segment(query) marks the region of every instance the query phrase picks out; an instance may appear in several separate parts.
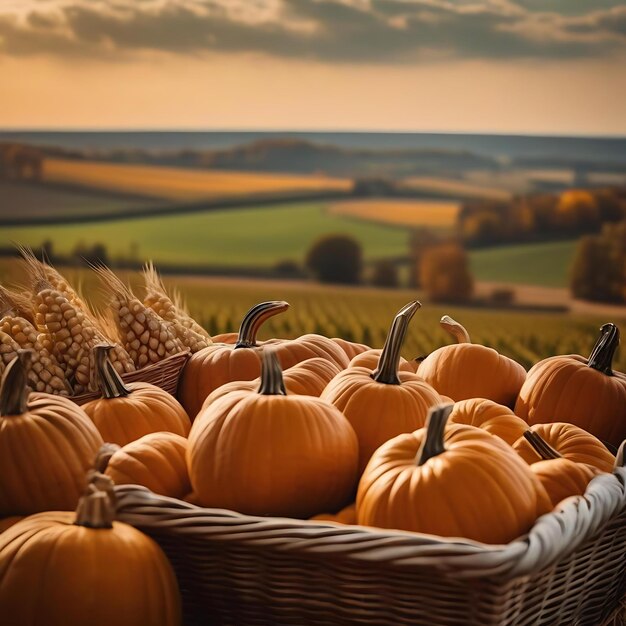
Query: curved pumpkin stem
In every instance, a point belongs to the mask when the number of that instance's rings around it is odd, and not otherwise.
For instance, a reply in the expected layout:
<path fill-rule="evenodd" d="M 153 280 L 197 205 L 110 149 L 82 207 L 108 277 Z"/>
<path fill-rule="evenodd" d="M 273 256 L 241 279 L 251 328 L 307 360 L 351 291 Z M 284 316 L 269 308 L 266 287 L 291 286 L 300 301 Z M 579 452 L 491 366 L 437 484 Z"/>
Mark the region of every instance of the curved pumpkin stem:
<path fill-rule="evenodd" d="M 620 333 L 618 327 L 612 323 L 607 323 L 602 326 L 600 330 L 600 334 L 593 348 L 588 360 L 588 366 L 610 376 L 613 376 L 612 365 L 613 358 L 620 341 Z"/>
<path fill-rule="evenodd" d="M 276 355 L 276 350 L 266 348 L 262 350 L 261 359 L 261 382 L 257 393 L 264 395 L 287 395 L 284 383 L 282 369 Z"/>
<path fill-rule="evenodd" d="M 28 411 L 28 400 L 31 390 L 28 384 L 28 374 L 33 353 L 33 350 L 21 350 L 17 350 L 17 356 L 9 363 L 4 373 L 0 387 L 0 416 L 22 415 Z"/>
<path fill-rule="evenodd" d="M 270 318 L 280 313 L 285 311 L 289 308 L 289 304 L 284 301 L 268 301 L 257 304 L 248 311 L 244 317 L 240 326 L 238 338 L 234 348 L 248 348 L 256 346 L 257 334 L 262 325 Z"/>
<path fill-rule="evenodd" d="M 127 388 L 119 375 L 113 366 L 108 356 L 109 352 L 115 347 L 108 344 L 98 344 L 93 349 L 93 353 L 95 357 L 95 373 L 97 386 L 101 390 L 103 398 L 108 399 L 130 396 L 131 390 Z"/>
<path fill-rule="evenodd" d="M 108 529 L 112 528 L 116 513 L 114 501 L 113 481 L 107 476 L 98 472 L 93 472 L 85 492 L 79 501 L 76 511 L 75 525 L 96 529 Z"/>
<path fill-rule="evenodd" d="M 541 458 L 542 460 L 546 460 L 562 458 L 562 455 L 545 441 L 539 434 L 529 429 L 522 433 L 524 437 Z"/>
<path fill-rule="evenodd" d="M 440 321 L 440 326 L 455 338 L 458 343 L 471 343 L 469 334 L 463 326 L 448 315 L 444 315 Z"/>
<path fill-rule="evenodd" d="M 426 433 L 416 457 L 417 465 L 422 465 L 432 458 L 445 452 L 444 437 L 445 429 L 448 418 L 453 409 L 453 404 L 435 406 L 430 409 L 425 425 Z"/>
<path fill-rule="evenodd" d="M 112 456 L 119 450 L 121 449 L 119 445 L 112 443 L 104 443 L 97 452 L 96 457 L 94 464 L 94 468 L 96 472 L 104 473 Z"/>
<path fill-rule="evenodd" d="M 421 306 L 420 301 L 412 301 L 403 307 L 396 315 L 392 323 L 379 359 L 377 368 L 370 376 L 376 381 L 385 384 L 401 384 L 398 375 L 398 369 L 400 357 L 400 351 L 405 338 L 409 323 L 415 313 Z"/>

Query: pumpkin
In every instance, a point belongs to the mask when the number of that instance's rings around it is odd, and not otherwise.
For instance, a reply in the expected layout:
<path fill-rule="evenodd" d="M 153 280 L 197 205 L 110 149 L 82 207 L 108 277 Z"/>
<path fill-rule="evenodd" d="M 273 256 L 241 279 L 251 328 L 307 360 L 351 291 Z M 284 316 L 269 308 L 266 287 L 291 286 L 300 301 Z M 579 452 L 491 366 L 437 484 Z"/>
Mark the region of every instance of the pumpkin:
<path fill-rule="evenodd" d="M 0 519 L 0 533 L 1 533 L 8 529 L 18 522 L 25 518 L 22 516 L 11 516 Z"/>
<path fill-rule="evenodd" d="M 531 465 L 532 470 L 538 478 L 548 494 L 554 507 L 567 497 L 584 494 L 589 483 L 600 471 L 586 464 L 574 462 L 564 457 L 542 439 L 539 434 L 528 429 L 523 436 L 533 448 L 542 460 L 536 462 Z"/>
<path fill-rule="evenodd" d="M 529 531 L 538 516 L 552 510 L 551 502 L 541 483 L 526 464 L 503 441 L 483 430 L 470 426 L 446 423 L 452 406 L 435 407 L 429 415 L 426 427 L 415 432 L 399 435 L 382 446 L 375 452 L 360 481 L 357 496 L 357 515 L 359 524 L 452 537 L 465 538 L 489 544 L 507 543 Z"/>
<path fill-rule="evenodd" d="M 290 304 L 283 301 L 269 301 L 258 304 L 248 311 L 242 321 L 236 343 L 230 344 L 216 342 L 193 355 L 187 363 L 183 371 L 179 387 L 179 399 L 192 419 L 196 416 L 206 398 L 212 391 L 229 382 L 239 380 L 253 380 L 260 375 L 260 358 L 257 352 L 257 334 L 263 324 L 270 318 L 287 310 Z"/>
<path fill-rule="evenodd" d="M 567 423 L 534 424 L 530 429 L 541 437 L 546 443 L 563 457 L 572 461 L 589 465 L 603 472 L 611 472 L 615 463 L 615 458 L 603 444 L 597 438 L 578 427 Z M 523 435 L 513 445 L 514 450 L 529 464 L 535 463 L 541 459 L 540 455 Z"/>
<path fill-rule="evenodd" d="M 102 344 L 94 348 L 95 372 L 98 385 L 102 393 L 102 397 L 84 404 L 83 409 L 90 417 L 105 440 L 123 446 L 149 433 L 163 431 L 167 431 L 184 436 L 188 434 L 191 424 L 186 412 L 174 397 L 157 386 L 141 382 L 125 384 L 115 370 L 108 359 L 109 345 Z"/>
<path fill-rule="evenodd" d="M 402 308 L 394 318 L 375 371 L 362 367 L 351 367 L 341 372 L 332 379 L 320 397 L 341 410 L 354 428 L 359 441 L 359 472 L 363 470 L 375 450 L 382 444 L 398 434 L 415 430 L 423 426 L 430 407 L 440 402 L 440 395 L 417 375 L 411 372 L 398 372 L 400 351 L 410 320 L 421 305 L 415 300 Z"/>
<path fill-rule="evenodd" d="M 550 422 L 569 422 L 586 430 L 601 440 L 617 448 L 626 437 L 626 375 L 612 370 L 612 360 L 619 343 L 619 329 L 613 324 L 604 324 L 601 329 L 600 335 L 588 359 L 578 355 L 555 356 L 542 360 L 531 368 L 521 389 L 515 408 L 515 413 L 531 425 Z"/>
<path fill-rule="evenodd" d="M 336 523 L 349 525 L 353 525 L 357 524 L 356 504 L 352 503 L 335 514 L 325 513 L 327 514 L 319 514 L 310 518 L 311 521 L 330 521 Z"/>
<path fill-rule="evenodd" d="M 342 338 L 335 337 L 331 340 L 342 348 L 349 360 L 353 359 L 356 355 L 371 349 L 370 347 L 364 344 L 353 342 Z"/>
<path fill-rule="evenodd" d="M 169 432 L 158 432 L 148 434 L 116 450 L 109 459 L 104 473 L 112 479 L 115 484 L 136 484 L 141 485 L 160 495 L 181 499 L 191 491 L 186 463 L 187 439 L 179 435 Z"/>
<path fill-rule="evenodd" d="M 369 349 L 361 353 L 352 358 L 348 366 L 349 368 L 356 367 L 364 367 L 372 370 L 376 369 L 382 353 L 382 349 Z M 400 356 L 398 366 L 398 371 L 402 371 L 415 372 L 415 370 L 407 360 Z"/>
<path fill-rule="evenodd" d="M 0 517 L 15 515 L 25 515 L 51 509 L 70 510 L 74 508 L 83 489 L 85 473 L 92 463 L 97 450 L 102 444 L 102 439 L 96 428 L 83 410 L 66 397 L 31 391 L 28 385 L 28 369 L 30 365 L 31 351 L 18 350 L 18 355 L 6 368 L 0 388 L 0 501 Z"/>
<path fill-rule="evenodd" d="M 512 410 L 507 407 L 483 398 L 475 398 L 456 402 L 449 418 L 449 423 L 465 424 L 481 428 L 499 437 L 511 446 L 524 434 L 528 428 L 528 424 L 514 414 Z"/>
<path fill-rule="evenodd" d="M 482 345 L 470 343 L 469 336 L 465 328 L 448 316 L 443 316 L 441 320 L 442 327 L 455 336 L 459 343 L 439 348 L 427 356 L 419 365 L 417 373 L 440 393 L 458 401 L 473 398 L 484 398 L 512 408 L 525 379 L 526 373 L 523 367 L 512 359 L 502 355 L 493 349 Z"/>
<path fill-rule="evenodd" d="M 22 520 L 0 535 L 0 605 L 7 624 L 22 625 L 39 623 L 48 626 L 136 626 L 140 624 L 155 626 L 177 626 L 181 624 L 180 600 L 175 576 L 165 555 L 153 540 L 131 526 L 114 520 L 114 511 L 108 493 L 90 485 L 89 491 L 81 498 L 75 513 L 60 511 L 40 513 Z"/>
<path fill-rule="evenodd" d="M 265 347 L 262 352 L 263 361 L 260 387 L 258 391 L 234 391 L 215 401 L 199 414 L 191 430 L 187 455 L 188 467 L 195 500 L 208 507 L 226 508 L 253 515 L 268 515 L 307 518 L 321 510 L 336 510 L 348 502 L 356 487 L 358 451 L 356 435 L 348 422 L 336 408 L 312 396 L 285 395 L 281 369 L 276 354 Z"/>

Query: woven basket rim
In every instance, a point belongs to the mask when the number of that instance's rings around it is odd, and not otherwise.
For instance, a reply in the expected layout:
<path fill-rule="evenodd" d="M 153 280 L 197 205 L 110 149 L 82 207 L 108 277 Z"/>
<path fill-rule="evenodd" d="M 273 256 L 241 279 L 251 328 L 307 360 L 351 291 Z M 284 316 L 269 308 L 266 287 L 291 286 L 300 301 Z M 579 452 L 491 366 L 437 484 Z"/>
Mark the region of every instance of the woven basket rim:
<path fill-rule="evenodd" d="M 487 545 L 464 539 L 447 538 L 419 533 L 335 524 L 331 522 L 250 516 L 227 510 L 204 508 L 179 500 L 158 495 L 139 485 L 116 486 L 119 520 L 158 533 L 178 534 L 199 540 L 204 538 L 221 542 L 237 542 L 285 551 L 357 561 L 363 566 L 370 564 L 409 569 L 428 566 L 454 578 L 477 578 L 496 577 L 502 581 L 532 574 L 570 555 L 614 520 L 623 517 L 626 525 L 626 468 L 618 468 L 611 474 L 599 475 L 591 481 L 584 496 L 575 496 L 565 499 L 553 512 L 540 516 L 528 534 L 504 545 Z"/>

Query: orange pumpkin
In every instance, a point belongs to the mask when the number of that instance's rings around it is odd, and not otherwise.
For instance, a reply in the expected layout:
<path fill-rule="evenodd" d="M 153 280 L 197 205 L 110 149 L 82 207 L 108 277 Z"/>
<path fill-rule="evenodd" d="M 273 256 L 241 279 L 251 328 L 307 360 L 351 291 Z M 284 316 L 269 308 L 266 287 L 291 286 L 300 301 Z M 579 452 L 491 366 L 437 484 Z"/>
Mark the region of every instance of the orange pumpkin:
<path fill-rule="evenodd" d="M 504 442 L 483 430 L 469 426 L 452 424 L 446 428 L 446 421 L 452 406 L 435 408 L 429 415 L 426 427 L 415 432 L 400 435 L 383 445 L 375 452 L 360 481 L 357 496 L 357 515 L 359 524 L 418 532 L 449 537 L 460 537 L 491 544 L 507 543 L 529 531 L 538 516 L 552 510 L 551 502 L 544 488 L 530 469 Z"/>
<path fill-rule="evenodd" d="M 353 525 L 357 524 L 356 504 L 352 503 L 337 513 L 333 514 L 327 513 L 323 514 L 319 514 L 310 518 L 311 521 L 330 521 L 336 523 L 349 525 Z"/>
<path fill-rule="evenodd" d="M 199 414 L 189 435 L 188 467 L 195 500 L 204 506 L 230 509 L 253 515 L 268 515 L 307 518 L 318 511 L 338 509 L 349 500 L 356 487 L 358 446 L 353 429 L 338 410 L 318 398 L 309 396 L 285 395 L 280 365 L 272 350 L 265 348 L 263 352 L 262 382 L 258 392 L 234 391 L 215 401 Z"/>
<path fill-rule="evenodd" d="M 457 401 L 473 398 L 485 398 L 506 406 L 512 407 L 525 380 L 526 372 L 523 367 L 514 360 L 500 354 L 496 350 L 482 345 L 470 343 L 469 336 L 465 328 L 448 316 L 442 316 L 441 325 L 456 338 L 459 343 L 439 348 L 427 356 L 419 365 L 417 373 L 440 393 L 450 397 Z"/>
<path fill-rule="evenodd" d="M 47 626 L 139 626 L 179 626 L 181 622 L 180 600 L 175 575 L 165 555 L 153 540 L 128 524 L 114 521 L 114 510 L 108 493 L 91 484 L 88 491 L 80 500 L 76 512 L 57 511 L 40 513 L 22 520 L 0 535 L 0 605 L 4 624 L 13 626 L 43 623 Z"/>
<path fill-rule="evenodd" d="M 530 429 L 537 434 L 552 448 L 565 458 L 575 462 L 589 465 L 603 472 L 611 472 L 615 463 L 615 458 L 597 438 L 578 427 L 567 423 L 534 424 Z M 529 465 L 542 459 L 525 437 L 522 437 L 512 445 L 514 449 Z"/>
<path fill-rule="evenodd" d="M 356 367 L 364 367 L 373 371 L 377 367 L 382 353 L 382 349 L 370 349 L 353 357 L 348 366 L 349 368 Z M 415 371 L 409 362 L 400 356 L 398 366 L 398 371 L 402 371 L 415 372 Z"/>
<path fill-rule="evenodd" d="M 1 533 L 8 529 L 18 522 L 25 518 L 22 516 L 11 516 L 0 519 L 0 533 Z"/>
<path fill-rule="evenodd" d="M 440 395 L 417 375 L 411 372 L 398 372 L 400 351 L 410 320 L 421 305 L 416 300 L 402 308 L 394 319 L 375 371 L 362 367 L 351 367 L 339 373 L 329 384 L 320 397 L 341 410 L 354 428 L 359 441 L 359 472 L 363 470 L 375 450 L 386 441 L 402 432 L 410 432 L 423 426 L 429 408 L 440 402 Z"/>
<path fill-rule="evenodd" d="M 357 355 L 372 348 L 364 344 L 352 342 L 341 338 L 336 337 L 331 340 L 342 348 L 346 355 L 349 360 L 353 359 Z"/>
<path fill-rule="evenodd" d="M 575 462 L 565 458 L 553 448 L 534 431 L 528 430 L 523 435 L 542 460 L 536 462 L 531 465 L 532 470 L 538 478 L 548 494 L 554 507 L 566 498 L 571 496 L 584 494 L 589 483 L 600 471 L 586 464 Z"/>
<path fill-rule="evenodd" d="M 111 478 L 115 484 L 136 484 L 141 485 L 160 495 L 181 499 L 189 493 L 191 489 L 186 464 L 187 439 L 171 432 L 159 432 L 146 435 L 116 450 L 110 458 L 106 467 L 105 474 Z"/>
<path fill-rule="evenodd" d="M 483 398 L 473 398 L 455 403 L 449 418 L 449 423 L 464 424 L 482 428 L 488 432 L 499 437 L 511 446 L 525 433 L 529 426 L 507 407 Z"/>
<path fill-rule="evenodd" d="M 183 371 L 178 392 L 179 399 L 191 418 L 194 419 L 208 395 L 214 390 L 228 382 L 239 380 L 253 380 L 260 375 L 260 359 L 257 349 L 257 334 L 263 324 L 272 317 L 287 310 L 290 304 L 283 301 L 269 301 L 258 304 L 248 311 L 242 321 L 236 343 L 215 343 L 191 356 Z"/>
<path fill-rule="evenodd" d="M 18 355 L 7 367 L 4 373 L 0 390 L 0 517 L 29 514 L 51 509 L 70 510 L 75 507 L 84 487 L 85 473 L 90 468 L 97 451 L 103 442 L 96 428 L 83 410 L 66 397 L 31 391 L 28 385 L 28 369 L 30 365 L 31 351 L 19 350 Z"/>
<path fill-rule="evenodd" d="M 93 421 L 104 440 L 123 446 L 149 433 L 167 431 L 184 436 L 188 434 L 191 424 L 188 416 L 183 408 L 173 396 L 156 386 L 142 382 L 128 384 L 124 383 L 107 356 L 111 346 L 104 344 L 94 347 L 95 371 L 98 385 L 102 393 L 102 398 L 83 404 L 83 409 Z"/>
<path fill-rule="evenodd" d="M 516 414 L 531 424 L 551 422 L 569 422 L 582 428 L 617 448 L 626 437 L 626 375 L 612 370 L 612 360 L 619 343 L 619 329 L 613 324 L 605 324 L 601 329 L 601 333 L 588 359 L 578 355 L 555 356 L 542 360 L 531 368 L 521 389 L 515 408 Z"/>

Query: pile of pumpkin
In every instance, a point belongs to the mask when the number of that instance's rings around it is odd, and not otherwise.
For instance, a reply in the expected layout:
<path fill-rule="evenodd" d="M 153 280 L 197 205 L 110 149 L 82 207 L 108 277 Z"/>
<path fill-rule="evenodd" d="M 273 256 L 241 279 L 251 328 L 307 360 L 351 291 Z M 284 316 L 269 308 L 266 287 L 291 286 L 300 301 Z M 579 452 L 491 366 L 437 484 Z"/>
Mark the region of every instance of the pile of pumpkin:
<path fill-rule="evenodd" d="M 471 343 L 464 327 L 445 315 L 441 323 L 458 341 L 412 362 L 401 358 L 400 351 L 411 320 L 421 304 L 413 301 L 397 312 L 382 350 L 312 333 L 292 340 L 256 341 L 264 321 L 288 309 L 286 301 L 264 302 L 250 309 L 237 332 L 200 340 L 196 324 L 172 302 L 158 312 L 135 297 L 107 270 L 101 270 L 120 305 L 114 308 L 119 335 L 77 332 L 85 342 L 81 352 L 62 332 L 107 325 L 71 302 L 69 284 L 52 289 L 50 277 L 37 286 L 34 324 L 43 338 L 37 346 L 17 346 L 5 369 L 0 390 L 0 505 L 0 533 L 0 605 L 19 615 L 34 584 L 42 584 L 47 624 L 95 623 L 94 614 L 119 623 L 176 624 L 179 610 L 175 582 L 167 561 L 154 542 L 115 520 L 114 484 L 140 484 L 157 493 L 207 507 L 230 509 L 244 514 L 277 516 L 405 530 L 496 544 L 506 543 L 528 532 L 540 515 L 550 512 L 566 497 L 584 494 L 590 480 L 622 464 L 626 431 L 626 376 L 611 369 L 620 334 L 615 324 L 604 325 L 589 358 L 572 355 L 551 357 L 536 364 L 530 371 L 488 347 Z M 123 382 L 124 362 L 135 368 L 183 346 L 185 335 L 198 341 L 180 379 L 178 400 L 152 384 Z M 33 388 L 33 372 L 41 378 L 42 353 L 78 385 L 96 384 L 102 397 L 80 407 L 69 398 Z M 142 599 L 130 592 L 140 577 L 147 596 Z M 151 283 L 159 285 L 159 298 L 168 297 L 152 268 Z M 77 377 L 82 363 L 88 364 L 89 380 Z M 25 308 L 13 297 L 13 318 Z M 63 575 L 72 578 L 71 591 L 61 587 Z M 68 617 L 66 609 L 72 602 L 76 613 Z"/>

